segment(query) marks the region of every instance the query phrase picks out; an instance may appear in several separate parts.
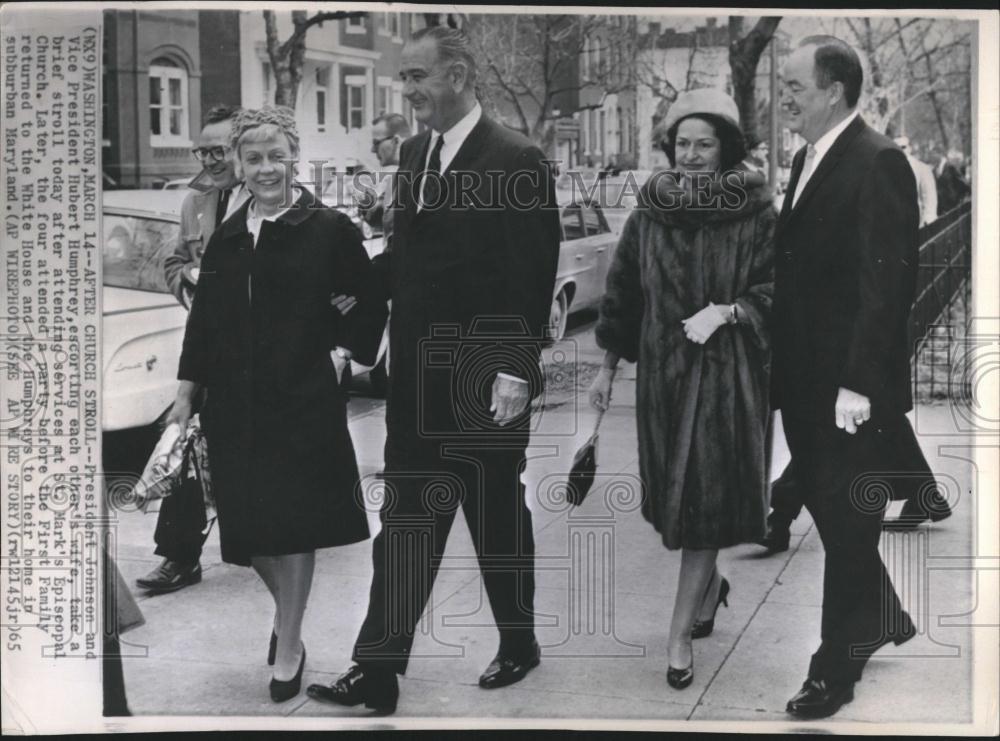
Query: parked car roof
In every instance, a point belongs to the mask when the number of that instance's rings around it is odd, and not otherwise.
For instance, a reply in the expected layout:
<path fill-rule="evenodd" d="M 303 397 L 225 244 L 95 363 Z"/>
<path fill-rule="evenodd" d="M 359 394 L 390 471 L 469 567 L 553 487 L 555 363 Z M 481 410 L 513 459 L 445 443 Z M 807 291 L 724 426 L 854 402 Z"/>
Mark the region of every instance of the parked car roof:
<path fill-rule="evenodd" d="M 179 218 L 181 206 L 189 191 L 179 189 L 161 190 L 132 189 L 128 190 L 108 190 L 103 193 L 103 203 L 104 209 L 119 212 L 130 212 L 141 213 L 146 216 L 157 216 L 174 220 Z"/>

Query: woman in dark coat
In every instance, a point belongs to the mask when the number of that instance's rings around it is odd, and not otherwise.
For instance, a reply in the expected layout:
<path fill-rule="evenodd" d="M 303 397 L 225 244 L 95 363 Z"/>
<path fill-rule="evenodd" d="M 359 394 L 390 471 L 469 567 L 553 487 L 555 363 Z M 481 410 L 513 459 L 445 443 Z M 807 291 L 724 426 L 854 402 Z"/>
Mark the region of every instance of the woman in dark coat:
<path fill-rule="evenodd" d="M 270 695 L 278 702 L 298 694 L 306 654 L 299 634 L 312 580 L 315 549 L 357 542 L 369 538 L 366 514 L 355 498 L 359 474 L 346 418 L 346 391 L 339 386 L 352 353 L 364 362 L 373 364 L 387 312 L 372 290 L 369 262 L 358 231 L 346 216 L 322 206 L 307 192 L 293 185 L 293 163 L 299 151 L 292 112 L 285 107 L 242 112 L 234 121 L 233 146 L 252 198 L 213 233 L 205 252 L 185 336 L 178 377 L 182 380 L 171 418 L 185 428 L 197 389 L 207 386 L 207 401 L 201 415 L 208 444 L 224 562 L 252 566 L 262 578 L 275 601 L 276 613 L 267 662 L 274 665 Z M 328 303 L 334 292 L 357 296 L 359 305 L 343 318 Z"/>
<path fill-rule="evenodd" d="M 597 343 L 607 351 L 604 364 L 590 391 L 591 404 L 606 410 L 617 360 L 638 361 L 637 398 L 640 469 L 645 491 L 643 514 L 660 533 L 667 549 L 683 549 L 677 595 L 670 632 L 668 682 L 680 690 L 693 680 L 692 639 L 710 634 L 717 606 L 728 598 L 729 584 L 716 570 L 717 549 L 758 540 L 764 534 L 768 484 L 764 450 L 768 418 L 769 315 L 773 278 L 773 231 L 776 218 L 761 176 L 735 169 L 745 155 L 736 103 L 720 91 L 704 89 L 681 94 L 668 112 L 665 151 L 676 171 L 655 174 L 641 191 L 640 204 L 628 218 L 610 270 L 596 331 Z"/>

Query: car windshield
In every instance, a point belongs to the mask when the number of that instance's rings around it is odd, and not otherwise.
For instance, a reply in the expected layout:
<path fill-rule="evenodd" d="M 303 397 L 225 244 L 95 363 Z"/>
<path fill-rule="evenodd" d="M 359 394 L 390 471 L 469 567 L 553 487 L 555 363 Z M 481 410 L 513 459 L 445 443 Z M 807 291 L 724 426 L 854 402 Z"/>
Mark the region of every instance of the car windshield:
<path fill-rule="evenodd" d="M 163 293 L 169 293 L 164 276 L 163 266 L 164 260 L 176 243 L 180 226 L 173 222 L 145 217 L 129 216 L 104 213 L 103 282 L 105 286 Z"/>

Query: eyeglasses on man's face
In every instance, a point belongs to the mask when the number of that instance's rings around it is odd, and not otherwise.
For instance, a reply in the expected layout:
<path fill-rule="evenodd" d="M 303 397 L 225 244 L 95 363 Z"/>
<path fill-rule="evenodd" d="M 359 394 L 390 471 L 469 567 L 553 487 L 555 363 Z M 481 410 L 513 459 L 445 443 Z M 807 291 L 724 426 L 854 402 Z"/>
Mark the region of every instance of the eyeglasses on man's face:
<path fill-rule="evenodd" d="M 384 142 L 389 141 L 395 138 L 395 134 L 381 138 L 373 138 L 372 143 L 372 152 L 377 152 L 379 146 Z"/>
<path fill-rule="evenodd" d="M 212 147 L 199 147 L 192 149 L 192 153 L 198 161 L 203 162 L 208 160 L 215 161 L 220 161 L 225 159 L 228 152 L 228 148 L 223 146 L 214 146 Z"/>

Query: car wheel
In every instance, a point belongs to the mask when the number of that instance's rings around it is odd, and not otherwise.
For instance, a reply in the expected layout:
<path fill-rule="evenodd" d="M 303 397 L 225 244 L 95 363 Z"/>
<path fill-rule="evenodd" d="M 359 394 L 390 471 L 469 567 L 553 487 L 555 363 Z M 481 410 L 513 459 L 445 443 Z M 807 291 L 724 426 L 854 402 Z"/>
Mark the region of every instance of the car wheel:
<path fill-rule="evenodd" d="M 569 302 L 565 286 L 559 292 L 553 300 L 550 312 L 549 326 L 548 330 L 550 339 L 555 342 L 560 341 L 564 337 L 567 327 Z"/>

